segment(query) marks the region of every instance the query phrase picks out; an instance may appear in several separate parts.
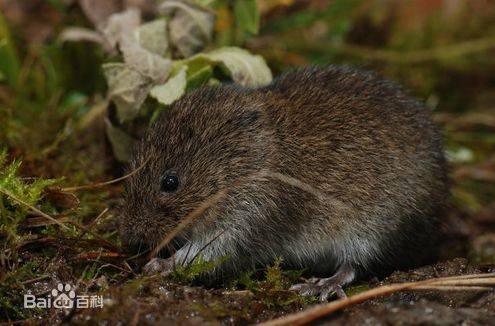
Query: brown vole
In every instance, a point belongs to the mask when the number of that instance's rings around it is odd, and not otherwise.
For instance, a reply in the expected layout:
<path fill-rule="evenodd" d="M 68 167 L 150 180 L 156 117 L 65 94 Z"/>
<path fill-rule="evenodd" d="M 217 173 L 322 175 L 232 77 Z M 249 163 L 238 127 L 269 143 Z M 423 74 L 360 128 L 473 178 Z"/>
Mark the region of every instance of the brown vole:
<path fill-rule="evenodd" d="M 307 284 L 295 286 L 302 294 L 319 294 L 323 301 L 333 289 L 342 294 L 340 286 L 351 281 L 357 273 L 396 267 L 422 260 L 431 250 L 448 192 L 446 168 L 440 136 L 423 104 L 411 98 L 396 85 L 371 73 L 340 66 L 332 66 L 325 68 L 306 68 L 287 73 L 265 87 L 252 89 L 233 85 L 200 88 L 186 95 L 166 110 L 150 128 L 138 147 L 131 168 L 144 167 L 126 181 L 125 212 L 120 225 L 123 238 L 131 243 L 155 246 L 191 212 L 222 189 L 227 193 L 193 221 L 175 240 L 178 251 L 166 261 L 153 260 L 150 268 L 169 267 L 171 262 L 186 262 L 200 252 L 204 259 L 213 260 L 228 256 L 227 260 L 215 270 L 219 273 L 269 264 L 279 257 L 288 265 L 332 277 L 313 280 Z"/>

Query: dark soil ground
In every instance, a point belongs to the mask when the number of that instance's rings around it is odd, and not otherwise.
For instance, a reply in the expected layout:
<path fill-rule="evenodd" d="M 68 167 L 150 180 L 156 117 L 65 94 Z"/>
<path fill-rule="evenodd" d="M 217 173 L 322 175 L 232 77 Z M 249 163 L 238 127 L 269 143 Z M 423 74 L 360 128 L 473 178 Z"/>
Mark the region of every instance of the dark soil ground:
<path fill-rule="evenodd" d="M 302 298 L 287 289 L 290 284 L 299 280 L 297 275 L 285 272 L 278 266 L 273 266 L 255 275 L 243 276 L 222 286 L 208 287 L 189 281 L 185 275 L 166 278 L 160 276 L 144 277 L 131 271 L 130 266 L 117 258 L 92 257 L 90 253 L 74 257 L 73 244 L 55 239 L 44 239 L 42 244 L 33 243 L 22 250 L 21 259 L 36 263 L 44 278 L 24 281 L 25 291 L 41 295 L 46 294 L 60 282 L 77 285 L 77 293 L 103 295 L 103 308 L 68 310 L 43 310 L 38 318 L 27 320 L 34 323 L 45 321 L 70 322 L 75 324 L 132 325 L 179 324 L 187 325 L 220 324 L 249 324 L 262 322 L 302 310 L 316 303 L 315 299 Z M 485 325 L 495 324 L 495 290 L 485 291 L 455 290 L 408 290 L 369 300 L 328 316 L 317 321 L 324 324 L 349 325 Z M 495 253 L 495 238 L 492 233 L 484 233 L 472 240 L 459 241 L 463 238 L 453 232 L 444 242 L 442 252 L 471 258 L 440 258 L 441 262 L 405 271 L 397 271 L 386 277 L 358 281 L 345 290 L 351 296 L 377 286 L 449 276 L 495 272 L 495 264 L 485 262 L 480 258 Z M 97 268 L 88 275 L 87 267 L 83 274 L 86 279 L 75 279 L 72 267 L 76 259 L 100 261 Z M 55 259 L 47 260 L 37 254 L 35 248 L 41 245 L 56 247 L 59 253 Z M 484 231 L 493 230 L 493 225 L 484 225 Z M 462 250 L 469 247 L 473 249 L 470 253 Z M 108 274 L 113 268 L 118 274 Z M 115 280 L 109 280 L 108 275 L 113 275 Z"/>
<path fill-rule="evenodd" d="M 172 323 L 191 324 L 234 324 L 257 323 L 303 309 L 305 305 L 294 299 L 294 295 L 287 291 L 271 291 L 256 293 L 249 291 L 228 291 L 224 289 L 206 289 L 199 287 L 182 286 L 168 282 L 152 281 L 132 296 L 125 296 L 122 288 L 111 292 L 108 306 L 102 311 L 88 311 L 74 317 L 72 321 L 82 323 L 88 322 L 121 321 L 125 324 L 131 321 L 140 324 Z M 495 291 L 483 292 L 461 291 L 441 291 L 420 290 L 401 292 L 382 298 L 372 300 L 345 310 L 320 321 L 334 325 L 489 325 L 495 323 Z M 495 272 L 495 266 L 488 266 L 477 268 L 469 264 L 466 259 L 454 259 L 449 261 L 404 272 L 396 272 L 381 281 L 374 280 L 366 284 L 366 287 L 374 287 L 379 285 L 425 279 L 433 277 L 459 275 L 483 272 Z"/>

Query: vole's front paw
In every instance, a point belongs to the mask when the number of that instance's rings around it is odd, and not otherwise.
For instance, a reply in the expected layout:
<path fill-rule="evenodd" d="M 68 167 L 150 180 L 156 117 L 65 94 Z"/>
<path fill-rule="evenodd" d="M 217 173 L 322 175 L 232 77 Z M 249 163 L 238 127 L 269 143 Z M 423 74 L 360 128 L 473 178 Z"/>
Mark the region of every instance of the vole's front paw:
<path fill-rule="evenodd" d="M 319 297 L 319 301 L 324 302 L 328 300 L 329 295 L 334 291 L 339 299 L 348 298 L 342 288 L 342 286 L 339 281 L 333 277 L 329 278 L 310 278 L 306 283 L 296 284 L 291 287 L 290 290 L 298 292 L 301 296 L 313 296 L 317 295 Z"/>
<path fill-rule="evenodd" d="M 172 257 L 166 259 L 158 258 L 152 258 L 143 268 L 143 273 L 146 275 L 152 275 L 160 273 L 161 275 L 166 276 L 167 276 L 172 272 L 174 264 L 174 261 Z"/>

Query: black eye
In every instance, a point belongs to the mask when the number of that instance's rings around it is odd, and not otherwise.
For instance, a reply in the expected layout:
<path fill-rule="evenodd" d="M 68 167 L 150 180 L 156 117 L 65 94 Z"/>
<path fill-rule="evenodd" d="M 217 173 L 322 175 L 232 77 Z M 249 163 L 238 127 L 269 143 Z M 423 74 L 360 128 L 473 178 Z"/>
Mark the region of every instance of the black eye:
<path fill-rule="evenodd" d="M 164 177 L 161 182 L 161 190 L 165 192 L 172 192 L 176 190 L 179 186 L 180 182 L 178 177 L 174 175 L 168 175 Z"/>

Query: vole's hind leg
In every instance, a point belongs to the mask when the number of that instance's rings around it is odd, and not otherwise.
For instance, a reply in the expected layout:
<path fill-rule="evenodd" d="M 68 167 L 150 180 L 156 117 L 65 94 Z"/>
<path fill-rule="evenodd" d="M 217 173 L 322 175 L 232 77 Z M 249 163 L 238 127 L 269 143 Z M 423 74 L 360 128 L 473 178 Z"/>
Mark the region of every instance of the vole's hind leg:
<path fill-rule="evenodd" d="M 297 292 L 303 296 L 310 296 L 317 295 L 319 296 L 319 300 L 323 302 L 328 300 L 330 293 L 336 292 L 338 298 L 345 298 L 347 297 L 342 288 L 345 284 L 351 283 L 355 276 L 355 272 L 353 268 L 350 264 L 344 263 L 331 278 L 310 278 L 307 283 L 293 285 L 290 289 Z"/>

